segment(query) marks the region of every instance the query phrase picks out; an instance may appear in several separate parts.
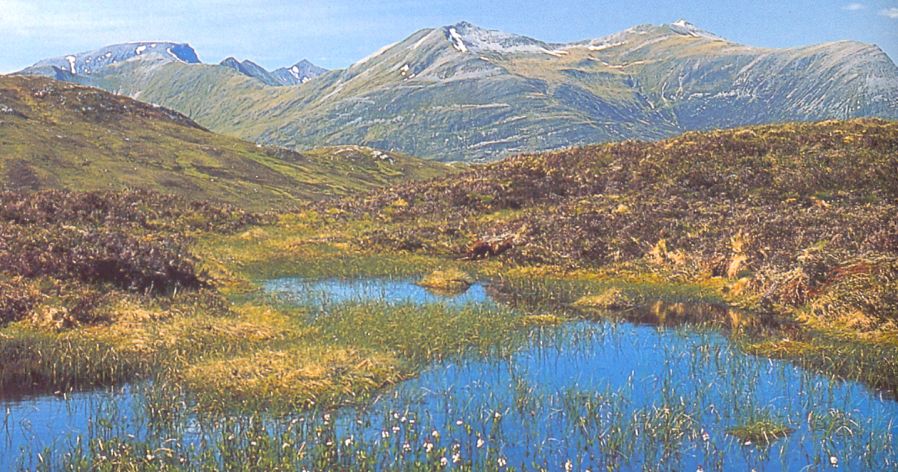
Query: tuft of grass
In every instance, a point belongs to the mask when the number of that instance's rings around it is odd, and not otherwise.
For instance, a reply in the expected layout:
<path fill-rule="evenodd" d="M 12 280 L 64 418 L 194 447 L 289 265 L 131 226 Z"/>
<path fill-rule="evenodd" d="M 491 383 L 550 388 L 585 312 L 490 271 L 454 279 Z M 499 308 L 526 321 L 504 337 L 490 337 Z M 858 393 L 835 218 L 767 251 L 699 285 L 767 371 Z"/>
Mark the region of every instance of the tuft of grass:
<path fill-rule="evenodd" d="M 423 277 L 417 284 L 423 287 L 448 293 L 458 293 L 466 290 L 476 281 L 470 275 L 457 269 L 445 269 L 443 270 L 437 270 Z"/>
<path fill-rule="evenodd" d="M 727 429 L 727 433 L 743 442 L 744 445 L 750 445 L 755 444 L 763 447 L 768 445 L 793 433 L 795 430 L 784 423 L 768 416 L 764 416 Z"/>
<path fill-rule="evenodd" d="M 619 310 L 633 307 L 637 304 L 637 300 L 634 295 L 619 288 L 610 288 L 597 295 L 587 295 L 582 297 L 575 301 L 573 305 L 578 308 L 603 309 Z"/>
<path fill-rule="evenodd" d="M 551 314 L 545 314 L 541 315 L 528 315 L 523 317 L 522 320 L 523 325 L 528 326 L 556 326 L 564 323 L 567 319 Z"/>
<path fill-rule="evenodd" d="M 282 350 L 261 349 L 245 355 L 200 363 L 189 367 L 183 373 L 184 385 L 196 395 L 200 407 L 208 411 L 228 410 L 236 406 L 247 411 L 262 409 L 298 407 L 307 408 L 319 405 L 329 408 L 338 405 L 362 400 L 383 387 L 400 381 L 409 374 L 397 357 L 387 352 L 375 352 L 340 346 L 299 344 Z"/>

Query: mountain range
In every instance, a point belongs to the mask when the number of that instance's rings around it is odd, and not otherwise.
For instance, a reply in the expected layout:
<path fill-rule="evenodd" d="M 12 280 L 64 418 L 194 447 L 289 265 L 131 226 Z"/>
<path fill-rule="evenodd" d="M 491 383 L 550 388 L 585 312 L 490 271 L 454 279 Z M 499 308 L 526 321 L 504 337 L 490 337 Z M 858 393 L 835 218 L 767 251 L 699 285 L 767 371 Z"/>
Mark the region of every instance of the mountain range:
<path fill-rule="evenodd" d="M 898 118 L 898 67 L 879 47 L 848 40 L 786 49 L 759 48 L 734 43 L 682 20 L 665 25 L 641 25 L 601 38 L 562 44 L 545 42 L 524 36 L 481 28 L 466 22 L 419 31 L 397 43 L 385 47 L 345 69 L 325 71 L 306 62 L 270 72 L 252 62 L 230 58 L 217 65 L 202 64 L 189 45 L 170 43 L 134 43 L 40 62 L 22 72 L 78 82 L 177 110 L 209 129 L 256 142 L 300 149 L 329 145 L 358 144 L 440 160 L 493 160 L 509 154 L 628 139 L 655 140 L 690 131 L 764 123 L 867 117 Z"/>

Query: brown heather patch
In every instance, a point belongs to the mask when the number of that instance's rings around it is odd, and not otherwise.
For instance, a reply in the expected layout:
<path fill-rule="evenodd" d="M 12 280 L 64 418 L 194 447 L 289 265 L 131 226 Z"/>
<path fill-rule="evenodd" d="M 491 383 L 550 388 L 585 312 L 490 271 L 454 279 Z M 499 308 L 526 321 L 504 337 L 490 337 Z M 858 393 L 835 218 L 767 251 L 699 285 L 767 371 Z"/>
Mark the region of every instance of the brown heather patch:
<path fill-rule="evenodd" d="M 890 283 L 883 276 L 850 295 L 842 279 L 856 280 L 867 268 L 857 260 L 895 259 L 898 247 L 898 124 L 880 120 L 778 125 L 688 134 L 658 143 L 625 142 L 520 156 L 426 183 L 408 183 L 321 207 L 335 221 L 353 222 L 370 219 L 378 223 L 355 233 L 349 240 L 358 248 L 379 248 L 456 257 L 466 256 L 474 243 L 515 235 L 509 250 L 487 256 L 514 265 L 599 270 L 641 262 L 645 268 L 688 282 L 719 278 L 734 282 L 731 296 L 767 310 L 789 312 L 828 295 L 840 300 L 826 316 L 836 317 L 836 310 L 852 312 L 864 303 L 863 312 L 880 321 L 894 318 L 894 301 L 872 289 Z"/>

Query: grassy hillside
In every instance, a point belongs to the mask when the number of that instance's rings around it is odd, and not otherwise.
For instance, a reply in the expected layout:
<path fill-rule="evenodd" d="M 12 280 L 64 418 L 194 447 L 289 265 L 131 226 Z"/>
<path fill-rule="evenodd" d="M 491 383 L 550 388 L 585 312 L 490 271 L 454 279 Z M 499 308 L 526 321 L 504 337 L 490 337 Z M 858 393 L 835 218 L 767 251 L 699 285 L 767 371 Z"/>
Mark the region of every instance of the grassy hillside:
<path fill-rule="evenodd" d="M 359 147 L 330 148 L 301 154 L 272 147 L 262 147 L 240 140 L 211 133 L 180 114 L 94 89 L 40 78 L 22 77 L 0 77 L 0 187 L 11 190 L 57 189 L 84 190 L 144 189 L 179 195 L 195 201 L 208 200 L 224 202 L 255 210 L 288 208 L 303 200 L 344 195 L 394 183 L 406 179 L 430 178 L 447 170 L 444 166 L 396 154 L 390 154 Z"/>

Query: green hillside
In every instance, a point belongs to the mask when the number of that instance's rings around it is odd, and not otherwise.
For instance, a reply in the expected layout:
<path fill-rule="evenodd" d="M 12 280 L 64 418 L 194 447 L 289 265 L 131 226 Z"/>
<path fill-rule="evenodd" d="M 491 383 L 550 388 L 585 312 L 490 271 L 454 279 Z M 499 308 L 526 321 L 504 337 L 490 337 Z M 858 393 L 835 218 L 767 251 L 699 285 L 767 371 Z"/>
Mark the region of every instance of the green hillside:
<path fill-rule="evenodd" d="M 298 153 L 274 147 L 265 147 L 209 132 L 181 114 L 95 89 L 41 78 L 0 76 L 0 187 L 11 190 L 57 189 L 78 190 L 105 190 L 142 189 L 175 194 L 195 201 L 204 200 L 220 201 L 255 210 L 288 208 L 300 201 L 348 194 L 411 179 L 429 178 L 446 172 L 445 166 L 401 155 L 354 146 L 322 149 Z"/>

